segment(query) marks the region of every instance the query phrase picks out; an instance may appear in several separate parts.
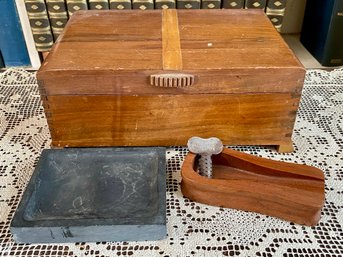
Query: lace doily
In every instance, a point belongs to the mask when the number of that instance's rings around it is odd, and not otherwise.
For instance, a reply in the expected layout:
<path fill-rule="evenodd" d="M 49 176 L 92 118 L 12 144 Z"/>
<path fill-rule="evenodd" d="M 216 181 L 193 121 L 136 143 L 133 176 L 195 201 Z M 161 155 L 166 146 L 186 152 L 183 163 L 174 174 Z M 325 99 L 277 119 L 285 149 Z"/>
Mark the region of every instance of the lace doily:
<path fill-rule="evenodd" d="M 9 226 L 21 196 L 42 150 L 50 145 L 49 133 L 39 95 L 34 73 L 30 73 L 19 69 L 10 69 L 0 75 L 0 256 L 140 256 L 281 256 L 285 257 L 304 256 L 324 256 L 339 257 L 343 256 L 343 103 L 343 68 L 330 72 L 314 70 L 307 73 L 304 89 L 293 136 L 296 151 L 291 154 L 278 154 L 274 149 L 262 147 L 233 147 L 238 150 L 273 159 L 312 165 L 323 170 L 326 178 L 326 201 L 319 226 L 306 227 L 258 214 L 210 206 L 193 202 L 183 197 L 180 190 L 180 166 L 188 149 L 179 147 L 169 148 L 167 154 L 167 221 L 168 237 L 161 241 L 59 244 L 16 244 L 11 237 Z"/>

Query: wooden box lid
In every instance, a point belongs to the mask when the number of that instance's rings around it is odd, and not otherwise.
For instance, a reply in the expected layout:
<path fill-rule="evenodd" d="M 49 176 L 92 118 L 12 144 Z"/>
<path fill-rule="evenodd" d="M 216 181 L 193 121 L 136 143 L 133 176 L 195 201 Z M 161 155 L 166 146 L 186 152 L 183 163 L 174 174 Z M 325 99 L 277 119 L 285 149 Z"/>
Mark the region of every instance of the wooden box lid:
<path fill-rule="evenodd" d="M 305 70 L 266 16 L 261 10 L 170 10 L 133 11 L 80 11 L 74 14 L 37 74 L 38 80 L 42 81 L 47 95 L 84 94 L 131 94 L 234 93 L 301 92 Z"/>

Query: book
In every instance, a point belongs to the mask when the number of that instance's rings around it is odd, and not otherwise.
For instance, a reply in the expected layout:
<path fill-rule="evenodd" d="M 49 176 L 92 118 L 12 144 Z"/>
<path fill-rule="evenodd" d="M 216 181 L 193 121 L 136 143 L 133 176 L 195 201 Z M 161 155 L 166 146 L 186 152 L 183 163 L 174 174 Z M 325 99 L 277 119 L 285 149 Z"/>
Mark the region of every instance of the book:
<path fill-rule="evenodd" d="M 176 7 L 176 1 L 174 0 L 155 0 L 155 9 L 171 9 L 169 8 L 175 9 Z"/>
<path fill-rule="evenodd" d="M 15 1 L 0 1 L 0 22 L 1 26 L 0 31 L 0 67 L 23 66 L 30 66 L 30 61 L 26 45 L 23 35 L 19 17 L 16 8 Z"/>
<path fill-rule="evenodd" d="M 222 7 L 226 9 L 241 9 L 245 7 L 245 0 L 223 0 Z"/>
<path fill-rule="evenodd" d="M 87 0 L 66 0 L 67 8 L 69 16 L 70 16 L 75 12 L 79 10 L 87 10 L 88 8 Z"/>
<path fill-rule="evenodd" d="M 62 32 L 68 20 L 68 16 L 67 11 L 66 4 L 64 0 L 45 0 L 46 2 L 49 17 L 51 28 L 53 33 L 54 41 L 56 41 L 59 36 Z"/>
<path fill-rule="evenodd" d="M 325 1 L 319 0 L 312 0 L 307 2 L 301 35 L 300 40 L 305 47 L 319 62 L 322 66 L 336 66 L 343 65 L 343 11 L 343 0 L 329 0 Z"/>
<path fill-rule="evenodd" d="M 286 7 L 286 4 L 287 0 L 268 0 L 266 8 L 266 11 L 265 11 L 267 15 L 273 24 L 276 29 L 280 32 L 282 25 L 282 23 Z"/>
<path fill-rule="evenodd" d="M 53 35 L 51 29 L 50 22 L 48 17 L 47 8 L 44 0 L 25 0 L 25 5 L 29 19 L 31 28 L 37 51 L 42 52 L 49 51 L 53 44 Z"/>
<path fill-rule="evenodd" d="M 109 5 L 110 3 L 110 9 L 124 10 L 125 9 L 132 9 L 132 7 L 131 0 L 110 0 Z"/>
<path fill-rule="evenodd" d="M 1 49 L 0 52 L 0 68 L 6 67 L 5 66 L 1 52 Z"/>
<path fill-rule="evenodd" d="M 220 9 L 221 7 L 221 0 L 202 0 L 201 3 L 201 8 L 204 9 Z"/>
<path fill-rule="evenodd" d="M 104 10 L 109 9 L 109 4 L 107 0 L 88 0 L 89 8 L 89 9 L 100 10 Z"/>
<path fill-rule="evenodd" d="M 199 0 L 177 0 L 177 9 L 200 9 L 201 5 L 201 1 Z"/>
<path fill-rule="evenodd" d="M 154 9 L 154 1 L 152 0 L 132 0 L 132 8 L 135 9 L 145 10 L 148 9 Z"/>
<path fill-rule="evenodd" d="M 261 9 L 265 9 L 266 5 L 266 0 L 246 0 L 245 3 L 245 7 L 246 9 L 250 8 L 255 9 L 253 8 Z"/>

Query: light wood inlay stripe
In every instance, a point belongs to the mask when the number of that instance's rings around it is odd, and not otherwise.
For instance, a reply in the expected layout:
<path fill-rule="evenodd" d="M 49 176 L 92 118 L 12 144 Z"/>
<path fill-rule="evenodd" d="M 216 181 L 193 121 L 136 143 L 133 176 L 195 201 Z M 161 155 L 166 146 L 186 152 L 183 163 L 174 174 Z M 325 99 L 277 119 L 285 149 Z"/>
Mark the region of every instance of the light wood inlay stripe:
<path fill-rule="evenodd" d="M 178 24 L 178 18 L 176 9 L 163 9 L 162 12 L 162 38 L 163 50 L 162 48 L 163 68 L 165 70 L 182 70 L 182 59 L 180 43 L 180 38 Z"/>

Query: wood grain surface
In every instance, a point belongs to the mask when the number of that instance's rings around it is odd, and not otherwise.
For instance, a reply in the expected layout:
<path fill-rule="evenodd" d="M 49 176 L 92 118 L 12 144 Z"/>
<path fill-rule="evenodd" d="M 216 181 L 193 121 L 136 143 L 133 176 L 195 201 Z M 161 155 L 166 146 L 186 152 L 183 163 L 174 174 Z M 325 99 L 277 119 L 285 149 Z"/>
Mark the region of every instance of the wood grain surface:
<path fill-rule="evenodd" d="M 94 70 L 92 71 L 55 71 L 39 72 L 37 76 L 48 95 L 130 95 L 137 94 L 141 95 L 190 94 L 211 94 L 220 93 L 224 94 L 251 93 L 291 93 L 300 98 L 304 77 L 304 71 L 300 69 L 288 68 L 258 68 L 254 69 L 234 69 L 226 72 L 218 70 L 198 71 L 189 71 L 183 70 L 181 73 L 195 75 L 195 80 L 194 85 L 190 87 L 180 88 L 160 88 L 150 85 L 150 75 L 170 73 L 172 71 L 139 71 L 133 72 L 124 71 L 112 73 Z M 176 74 L 181 72 L 175 72 Z"/>
<path fill-rule="evenodd" d="M 288 93 L 282 94 L 240 94 L 164 95 L 108 96 L 47 96 L 49 117 L 48 121 L 52 134 L 53 146 L 84 146 L 139 145 L 150 146 L 186 145 L 188 139 L 192 136 L 210 137 L 215 136 L 223 140 L 227 144 L 243 144 L 278 145 L 289 144 L 294 122 L 298 100 Z M 283 107 L 288 104 L 288 108 Z"/>
<path fill-rule="evenodd" d="M 209 178 L 201 176 L 195 170 L 197 160 L 195 154 L 191 153 L 187 155 L 183 164 L 181 173 L 182 177 L 181 188 L 184 195 L 192 200 L 207 204 L 256 212 L 276 217 L 297 223 L 312 226 L 316 225 L 320 218 L 321 209 L 324 204 L 325 195 L 324 190 L 324 175 L 322 171 L 314 167 L 303 165 L 270 160 L 254 156 L 225 148 L 221 154 L 213 156 L 213 177 Z"/>
<path fill-rule="evenodd" d="M 144 12 L 132 10 L 112 11 L 97 11 L 89 10 L 87 11 L 80 11 L 71 17 L 62 35 L 54 46 L 46 62 L 41 70 L 61 70 L 65 71 L 86 70 L 118 71 L 127 70 L 163 70 L 162 39 L 162 13 L 169 13 L 173 10 L 148 10 Z M 183 69 L 188 70 L 230 70 L 238 68 L 251 69 L 265 67 L 302 68 L 300 63 L 278 33 L 262 10 L 235 10 L 220 9 L 216 10 L 177 10 L 178 23 Z"/>
<path fill-rule="evenodd" d="M 179 31 L 177 9 L 163 9 L 162 12 L 162 48 L 163 70 L 182 70 L 183 68 L 182 64 L 182 60 Z"/>
<path fill-rule="evenodd" d="M 204 137 L 211 136 L 218 136 L 227 144 L 248 144 L 281 145 L 280 149 L 290 149 L 292 131 L 305 75 L 305 71 L 263 12 L 258 10 L 155 10 L 151 11 L 96 11 L 78 12 L 73 15 L 37 74 L 54 146 L 169 145 L 185 145 L 188 138 L 195 135 Z M 170 87 L 157 87 L 149 83 L 151 75 L 162 77 L 167 74 L 171 77 L 182 74 L 193 79 L 187 87 L 176 88 Z"/>

